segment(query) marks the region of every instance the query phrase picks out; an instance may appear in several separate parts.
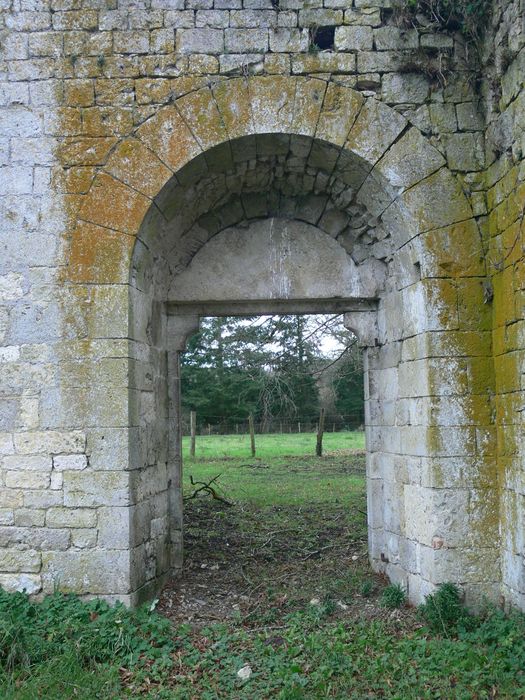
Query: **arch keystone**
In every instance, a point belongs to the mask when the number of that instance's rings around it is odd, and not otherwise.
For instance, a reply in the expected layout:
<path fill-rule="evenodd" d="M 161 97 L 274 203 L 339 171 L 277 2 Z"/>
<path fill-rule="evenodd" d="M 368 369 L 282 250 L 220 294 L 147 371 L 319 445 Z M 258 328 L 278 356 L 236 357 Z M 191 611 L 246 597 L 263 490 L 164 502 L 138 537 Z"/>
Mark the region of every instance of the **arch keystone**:
<path fill-rule="evenodd" d="M 271 133 L 290 133 L 294 110 L 296 80 L 280 76 L 252 78 L 248 84 L 252 109 L 253 122 L 258 134 Z"/>
<path fill-rule="evenodd" d="M 293 117 L 292 124 L 292 134 L 314 136 L 317 128 L 320 114 L 327 86 L 325 81 L 314 78 L 297 78 Z"/>

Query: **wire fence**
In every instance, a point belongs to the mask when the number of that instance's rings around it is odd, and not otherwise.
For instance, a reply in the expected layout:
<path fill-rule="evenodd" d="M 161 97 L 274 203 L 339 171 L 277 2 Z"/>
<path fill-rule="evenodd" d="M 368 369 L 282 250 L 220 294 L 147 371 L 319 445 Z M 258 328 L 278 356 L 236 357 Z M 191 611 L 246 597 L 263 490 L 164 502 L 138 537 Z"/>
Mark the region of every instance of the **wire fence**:
<path fill-rule="evenodd" d="M 319 415 L 315 416 L 304 416 L 291 419 L 269 418 L 261 420 L 254 419 L 255 434 L 315 433 L 318 429 Z M 215 417 L 214 422 L 200 422 L 197 415 L 196 435 L 242 435 L 249 434 L 249 417 Z M 364 430 L 364 415 L 362 411 L 347 415 L 325 416 L 324 432 L 336 432 L 360 430 Z M 185 415 L 182 421 L 183 435 L 190 435 L 190 417 Z"/>

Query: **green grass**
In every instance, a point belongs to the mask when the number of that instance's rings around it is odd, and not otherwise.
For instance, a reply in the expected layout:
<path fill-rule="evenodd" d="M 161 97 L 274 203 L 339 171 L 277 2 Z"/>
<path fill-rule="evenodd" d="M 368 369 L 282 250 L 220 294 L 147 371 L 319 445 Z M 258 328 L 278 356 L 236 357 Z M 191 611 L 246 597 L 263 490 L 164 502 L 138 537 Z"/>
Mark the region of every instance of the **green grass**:
<path fill-rule="evenodd" d="M 190 473 L 199 481 L 220 474 L 221 492 L 234 503 L 230 506 L 208 496 L 186 501 L 187 583 L 205 597 L 215 588 L 243 593 L 237 611 L 219 623 L 180 625 L 173 610 L 170 619 L 147 606 L 133 611 L 95 601 L 83 602 L 74 597 L 57 594 L 32 604 L 25 595 L 0 592 L 0 699 L 5 700 L 118 700 L 129 698 L 152 700 L 299 700 L 388 698 L 398 700 L 434 699 L 461 700 L 525 697 L 525 616 L 488 608 L 479 616 L 468 615 L 461 605 L 458 589 L 447 584 L 418 611 L 405 607 L 391 609 L 383 604 L 394 589 L 372 573 L 367 565 L 363 457 L 349 452 L 362 447 L 362 434 L 327 434 L 325 457 L 314 458 L 312 435 L 258 436 L 258 459 L 250 459 L 246 443 L 235 437 L 198 438 L 198 458 L 185 461 L 185 493 L 191 495 Z M 236 674 L 243 665 L 250 664 L 252 676 L 244 682 Z M 212 612 L 218 600 L 228 601 L 223 593 L 211 601 Z M 404 606 L 399 591 L 394 603 Z M 159 609 L 170 614 L 162 599 Z"/>
<path fill-rule="evenodd" d="M 335 491 L 337 500 L 342 503 L 363 491 L 363 469 L 354 467 L 355 457 L 345 453 L 364 449 L 364 433 L 360 432 L 327 433 L 323 440 L 324 454 L 322 458 L 315 457 L 315 436 L 309 433 L 297 434 L 268 434 L 256 436 L 256 458 L 251 458 L 249 436 L 198 436 L 196 454 L 194 459 L 189 456 L 189 438 L 183 438 L 184 476 L 184 490 L 187 495 L 194 490 L 190 483 L 190 476 L 199 481 L 207 481 L 220 474 L 218 492 L 228 498 L 258 505 L 310 505 L 333 500 Z"/>
<path fill-rule="evenodd" d="M 316 433 L 284 433 L 282 434 L 256 434 L 256 457 L 263 460 L 292 456 L 315 455 Z M 196 437 L 196 460 L 217 459 L 234 457 L 251 459 L 249 435 L 232 435 L 208 436 L 204 435 Z M 365 446 L 365 437 L 362 431 L 352 432 L 328 432 L 323 435 L 323 447 L 325 453 L 341 450 L 363 450 Z M 189 437 L 185 436 L 183 440 L 183 457 L 189 460 Z"/>

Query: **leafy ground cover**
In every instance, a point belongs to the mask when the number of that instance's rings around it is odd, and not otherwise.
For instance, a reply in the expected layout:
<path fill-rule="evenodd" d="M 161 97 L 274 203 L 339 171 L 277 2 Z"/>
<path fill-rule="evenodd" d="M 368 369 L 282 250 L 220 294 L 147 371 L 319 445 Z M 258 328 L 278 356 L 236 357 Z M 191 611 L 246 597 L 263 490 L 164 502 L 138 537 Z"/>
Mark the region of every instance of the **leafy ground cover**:
<path fill-rule="evenodd" d="M 294 436 L 260 438 L 257 460 L 246 456 L 250 451 L 224 455 L 226 440 L 209 439 L 206 456 L 185 463 L 185 492 L 188 497 L 196 491 L 189 479 L 208 481 L 219 473 L 218 492 L 234 505 L 203 495 L 186 500 L 186 560 L 183 578 L 167 585 L 158 602 L 133 611 L 57 594 L 39 603 L 31 603 L 25 595 L 0 593 L 0 699 L 5 700 L 81 700 L 133 698 L 151 700 L 238 700 L 348 698 L 448 699 L 525 698 L 525 617 L 519 613 L 509 616 L 492 607 L 476 618 L 464 611 L 457 588 L 445 586 L 418 611 L 405 606 L 403 593 L 371 572 L 367 563 L 363 454 L 357 451 L 362 435 L 335 435 L 324 457 L 316 460 L 309 447 L 298 454 Z"/>

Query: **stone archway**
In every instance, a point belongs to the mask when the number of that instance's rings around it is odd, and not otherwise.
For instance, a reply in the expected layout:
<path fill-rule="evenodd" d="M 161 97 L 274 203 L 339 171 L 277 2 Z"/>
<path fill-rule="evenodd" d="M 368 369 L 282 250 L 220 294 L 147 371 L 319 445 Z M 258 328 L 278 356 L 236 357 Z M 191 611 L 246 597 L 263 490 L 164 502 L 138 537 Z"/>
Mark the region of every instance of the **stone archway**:
<path fill-rule="evenodd" d="M 177 435 L 177 374 L 167 377 L 197 314 L 171 316 L 187 266 L 219 236 L 236 225 L 253 229 L 256 221 L 286 220 L 317 228 L 347 260 L 350 283 L 358 275 L 357 295 L 342 300 L 370 304 L 365 313 L 349 305 L 347 323 L 360 332 L 367 359 L 367 419 L 370 549 L 374 566 L 408 585 L 410 598 L 416 602 L 439 581 L 454 580 L 466 585 L 469 594 L 494 593 L 497 586 L 497 497 L 494 493 L 487 398 L 492 379 L 490 352 L 485 336 L 478 338 L 470 300 L 481 289 L 485 272 L 478 230 L 465 196 L 437 150 L 399 113 L 342 85 L 310 78 L 264 77 L 226 80 L 188 94 L 157 111 L 128 138 L 115 145 L 86 194 L 80 197 L 65 273 L 64 337 L 80 337 L 76 352 L 84 367 L 78 392 L 61 391 L 61 412 L 73 411 L 86 426 L 89 467 L 63 485 L 73 505 L 86 493 L 97 508 L 98 541 L 95 551 L 50 554 L 43 571 L 49 587 L 56 575 L 80 592 L 114 596 L 133 602 L 150 594 L 181 560 L 177 439 L 168 448 L 168 426 Z M 333 280 L 324 275 L 324 294 L 303 283 L 302 302 L 334 301 Z M 263 291 L 261 302 L 294 300 L 287 289 Z M 212 298 L 185 299 L 185 303 L 235 302 L 233 298 Z M 107 370 L 100 362 L 100 353 L 114 362 Z M 248 301 L 247 289 L 237 302 Z"/>

